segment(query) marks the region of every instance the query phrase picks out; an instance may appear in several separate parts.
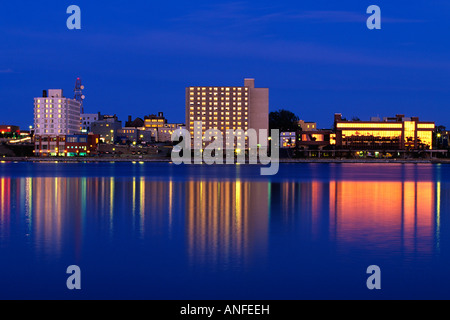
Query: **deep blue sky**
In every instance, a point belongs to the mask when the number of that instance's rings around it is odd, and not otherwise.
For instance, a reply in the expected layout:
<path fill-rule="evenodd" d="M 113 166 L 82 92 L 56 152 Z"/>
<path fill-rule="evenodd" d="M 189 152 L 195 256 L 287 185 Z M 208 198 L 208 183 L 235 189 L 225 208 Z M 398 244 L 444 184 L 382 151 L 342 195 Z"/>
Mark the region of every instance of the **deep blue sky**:
<path fill-rule="evenodd" d="M 82 77 L 86 90 L 85 112 L 116 113 L 124 121 L 129 113 L 134 117 L 163 111 L 171 121 L 184 121 L 185 87 L 191 85 L 242 85 L 244 77 L 255 77 L 257 86 L 270 88 L 270 109 L 287 108 L 298 114 L 301 119 L 318 122 L 319 127 L 330 127 L 336 111 L 347 117 L 358 116 L 363 120 L 374 116 L 388 116 L 400 113 L 450 126 L 450 1 L 359 0 L 325 1 L 232 1 L 228 2 L 198 1 L 95 1 L 89 0 L 61 1 L 12 1 L 2 0 L 0 4 L 0 123 L 17 124 L 25 128 L 33 122 L 33 97 L 41 95 L 43 89 L 63 87 L 66 96 L 72 97 L 76 76 Z M 72 4 L 80 5 L 82 13 L 82 30 L 72 32 L 66 28 L 66 8 Z M 382 12 L 382 30 L 367 30 L 366 25 L 366 8 L 372 4 L 380 5 Z"/>

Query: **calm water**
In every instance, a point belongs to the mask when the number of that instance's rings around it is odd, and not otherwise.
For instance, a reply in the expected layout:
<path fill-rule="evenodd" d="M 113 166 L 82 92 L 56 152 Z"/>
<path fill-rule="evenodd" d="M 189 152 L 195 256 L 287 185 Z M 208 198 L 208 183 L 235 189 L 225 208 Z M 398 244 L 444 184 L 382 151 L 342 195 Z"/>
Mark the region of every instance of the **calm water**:
<path fill-rule="evenodd" d="M 109 163 L 87 164 L 39 163 L 0 163 L 0 299 L 32 298 L 153 299 L 251 299 L 450 298 L 450 221 L 449 217 L 450 165 L 382 164 L 282 164 L 278 176 L 260 177 L 258 166 L 177 166 L 166 163 Z M 82 269 L 82 291 L 73 292 L 66 289 L 66 268 L 74 263 Z M 367 267 L 374 264 L 380 266 L 382 273 L 382 290 L 372 292 L 366 288 Z"/>

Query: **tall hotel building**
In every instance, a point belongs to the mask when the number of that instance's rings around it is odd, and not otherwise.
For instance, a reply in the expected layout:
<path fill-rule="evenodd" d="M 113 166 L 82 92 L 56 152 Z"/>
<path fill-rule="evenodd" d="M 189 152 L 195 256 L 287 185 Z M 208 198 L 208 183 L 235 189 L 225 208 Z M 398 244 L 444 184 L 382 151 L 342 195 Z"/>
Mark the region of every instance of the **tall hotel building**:
<path fill-rule="evenodd" d="M 246 131 L 249 129 L 255 129 L 257 133 L 262 129 L 268 130 L 269 124 L 268 118 L 269 108 L 269 88 L 255 88 L 255 79 L 244 79 L 244 86 L 210 87 L 190 87 L 186 88 L 186 127 L 190 132 L 192 140 L 194 136 L 194 132 L 200 132 L 200 128 L 195 128 L 194 122 L 202 121 L 202 137 L 206 130 L 213 129 L 218 129 L 225 135 L 226 130 L 231 129 L 235 130 L 240 129 Z M 194 149 L 199 149 L 205 146 L 193 145 Z"/>
<path fill-rule="evenodd" d="M 63 96 L 63 90 L 59 89 L 50 89 L 47 94 L 46 90 L 43 91 L 43 97 L 34 98 L 34 116 L 35 138 L 35 154 L 45 156 L 65 155 L 65 139 L 66 135 L 72 135 L 80 132 L 80 125 L 81 103 L 73 99 L 68 99 Z"/>

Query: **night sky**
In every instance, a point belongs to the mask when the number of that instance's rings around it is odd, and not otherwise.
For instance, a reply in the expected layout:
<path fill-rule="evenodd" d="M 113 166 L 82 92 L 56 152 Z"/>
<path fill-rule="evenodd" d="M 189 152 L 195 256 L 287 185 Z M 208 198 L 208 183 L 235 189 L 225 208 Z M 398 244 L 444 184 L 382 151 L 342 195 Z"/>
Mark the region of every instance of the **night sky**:
<path fill-rule="evenodd" d="M 2 0 L 0 4 L 0 124 L 16 124 L 26 128 L 33 122 L 33 98 L 41 95 L 43 89 L 63 88 L 66 97 L 72 97 L 76 77 L 81 77 L 86 88 L 85 112 L 116 114 L 124 121 L 129 114 L 135 117 L 163 111 L 171 122 L 184 122 L 185 86 L 243 85 L 244 77 L 255 77 L 257 86 L 270 88 L 270 110 L 289 109 L 305 120 L 318 122 L 318 127 L 331 128 L 334 113 L 338 112 L 349 118 L 356 116 L 368 121 L 371 116 L 391 116 L 399 113 L 450 126 L 450 1 L 437 1 L 363 1 L 359 0 L 325 1 L 245 1 L 227 2 L 205 1 L 94 1 L 90 0 L 60 1 L 16 1 Z M 373 4 L 380 6 L 382 13 L 382 30 L 367 30 L 367 7 Z M 73 3 L 81 8 L 82 30 L 67 30 L 67 7 Z"/>

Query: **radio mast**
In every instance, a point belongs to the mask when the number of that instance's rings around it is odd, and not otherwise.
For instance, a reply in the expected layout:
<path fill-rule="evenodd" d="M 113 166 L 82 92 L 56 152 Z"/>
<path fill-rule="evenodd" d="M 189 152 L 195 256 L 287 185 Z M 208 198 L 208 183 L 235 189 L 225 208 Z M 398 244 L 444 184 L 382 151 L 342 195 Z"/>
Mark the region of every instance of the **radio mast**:
<path fill-rule="evenodd" d="M 76 80 L 76 82 L 74 92 L 74 98 L 75 100 L 80 102 L 81 104 L 81 113 L 83 114 L 84 112 L 83 101 L 85 98 L 85 97 L 82 93 L 82 89 L 83 91 L 84 87 L 81 82 L 81 78 L 80 80 L 79 76 Z"/>

